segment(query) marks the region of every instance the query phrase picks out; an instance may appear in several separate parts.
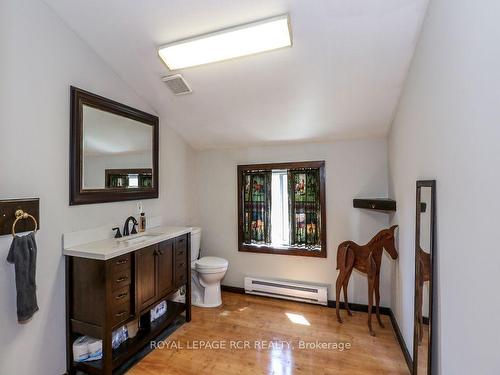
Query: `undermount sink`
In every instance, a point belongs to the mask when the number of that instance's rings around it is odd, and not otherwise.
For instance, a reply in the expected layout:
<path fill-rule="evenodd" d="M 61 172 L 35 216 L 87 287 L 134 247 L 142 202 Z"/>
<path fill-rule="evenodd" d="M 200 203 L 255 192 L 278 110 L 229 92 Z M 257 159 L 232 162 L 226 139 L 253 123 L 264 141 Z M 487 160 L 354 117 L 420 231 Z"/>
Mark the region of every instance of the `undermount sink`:
<path fill-rule="evenodd" d="M 160 234 L 154 234 L 150 233 L 152 234 L 141 234 L 132 238 L 127 238 L 127 237 L 119 239 L 118 242 L 120 243 L 124 243 L 127 245 L 132 245 L 144 242 L 158 236 Z"/>

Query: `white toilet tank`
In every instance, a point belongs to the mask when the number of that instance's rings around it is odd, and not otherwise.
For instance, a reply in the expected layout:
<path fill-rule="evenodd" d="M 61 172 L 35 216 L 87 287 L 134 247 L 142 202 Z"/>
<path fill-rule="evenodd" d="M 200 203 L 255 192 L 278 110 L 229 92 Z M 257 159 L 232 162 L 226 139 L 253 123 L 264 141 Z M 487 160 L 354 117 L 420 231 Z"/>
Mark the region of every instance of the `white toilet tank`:
<path fill-rule="evenodd" d="M 201 228 L 197 227 L 193 227 L 191 233 L 191 262 L 192 262 L 198 259 L 200 249 L 201 237 Z"/>

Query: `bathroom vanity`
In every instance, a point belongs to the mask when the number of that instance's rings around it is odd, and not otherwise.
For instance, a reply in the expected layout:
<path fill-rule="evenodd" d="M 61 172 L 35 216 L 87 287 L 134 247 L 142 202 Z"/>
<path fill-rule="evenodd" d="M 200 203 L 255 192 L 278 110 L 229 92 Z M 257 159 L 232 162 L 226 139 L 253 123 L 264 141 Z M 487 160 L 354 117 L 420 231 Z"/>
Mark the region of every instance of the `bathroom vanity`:
<path fill-rule="evenodd" d="M 74 375 L 78 369 L 89 374 L 111 374 L 138 358 L 137 354 L 150 346 L 150 342 L 160 338 L 171 325 L 182 320 L 181 313 L 185 312 L 185 321 L 189 322 L 191 318 L 191 283 L 190 254 L 191 228 L 177 227 L 155 228 L 143 233 L 118 239 L 110 238 L 82 244 L 81 235 L 73 235 L 73 239 L 65 240 L 64 251 L 66 258 L 67 349 L 68 373 Z M 73 362 L 72 345 L 75 339 L 83 335 L 103 340 L 103 358 L 97 361 L 87 362 Z M 139 320 L 139 329 L 135 338 L 130 338 L 116 349 L 112 349 L 112 332 L 126 324 L 135 320 Z M 153 322 L 150 322 L 150 308 L 167 299 L 167 313 Z M 170 301 L 169 298 L 182 286 L 186 286 L 185 303 Z"/>

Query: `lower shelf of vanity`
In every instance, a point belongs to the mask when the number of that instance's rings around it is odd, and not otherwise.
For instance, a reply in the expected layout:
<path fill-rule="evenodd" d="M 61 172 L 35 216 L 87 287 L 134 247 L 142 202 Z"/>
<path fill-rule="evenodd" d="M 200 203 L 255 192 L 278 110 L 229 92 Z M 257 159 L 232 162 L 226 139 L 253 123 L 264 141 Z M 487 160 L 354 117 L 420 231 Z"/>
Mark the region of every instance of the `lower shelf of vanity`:
<path fill-rule="evenodd" d="M 132 357 L 141 351 L 146 347 L 150 347 L 150 342 L 155 340 L 158 337 L 162 337 L 162 333 L 168 329 L 172 324 L 180 318 L 180 314 L 186 310 L 186 304 L 171 301 L 167 301 L 167 313 L 153 322 L 149 323 L 149 327 L 140 328 L 134 338 L 130 338 L 119 346 L 118 348 L 113 350 L 113 369 L 119 368 Z M 101 374 L 103 366 L 102 360 L 87 362 L 73 362 L 74 369 L 80 370 L 90 374 Z M 146 322 L 149 318 L 149 314 L 145 313 L 140 317 Z M 75 334 L 74 340 L 79 335 Z"/>

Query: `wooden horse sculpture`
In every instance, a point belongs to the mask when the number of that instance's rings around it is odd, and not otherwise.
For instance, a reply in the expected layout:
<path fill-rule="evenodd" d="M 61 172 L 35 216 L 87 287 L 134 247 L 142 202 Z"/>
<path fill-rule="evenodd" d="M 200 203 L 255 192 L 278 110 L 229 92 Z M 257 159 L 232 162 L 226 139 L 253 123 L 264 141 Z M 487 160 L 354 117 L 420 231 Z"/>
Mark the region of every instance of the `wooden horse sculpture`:
<path fill-rule="evenodd" d="M 349 279 L 354 268 L 363 273 L 367 274 L 368 280 L 368 325 L 371 336 L 376 336 L 372 328 L 371 317 L 373 302 L 373 296 L 375 293 L 376 314 L 379 325 L 384 328 L 380 315 L 379 307 L 380 299 L 379 283 L 381 263 L 383 248 L 387 251 L 392 259 L 397 259 L 398 255 L 395 246 L 394 234 L 397 224 L 388 229 L 385 229 L 376 234 L 368 244 L 361 246 L 352 241 L 345 241 L 339 245 L 337 253 L 337 269 L 340 271 L 336 282 L 336 313 L 338 321 L 342 323 L 340 315 L 340 294 L 342 287 L 344 292 L 344 304 L 349 316 L 353 316 L 348 303 L 347 290 Z"/>
<path fill-rule="evenodd" d="M 423 293 L 424 283 L 430 281 L 430 254 L 426 252 L 418 246 L 417 255 L 417 270 L 416 274 L 417 282 L 417 293 L 416 304 L 418 332 L 418 342 L 419 346 L 422 342 L 423 336 L 423 315 L 422 311 L 423 305 Z"/>

